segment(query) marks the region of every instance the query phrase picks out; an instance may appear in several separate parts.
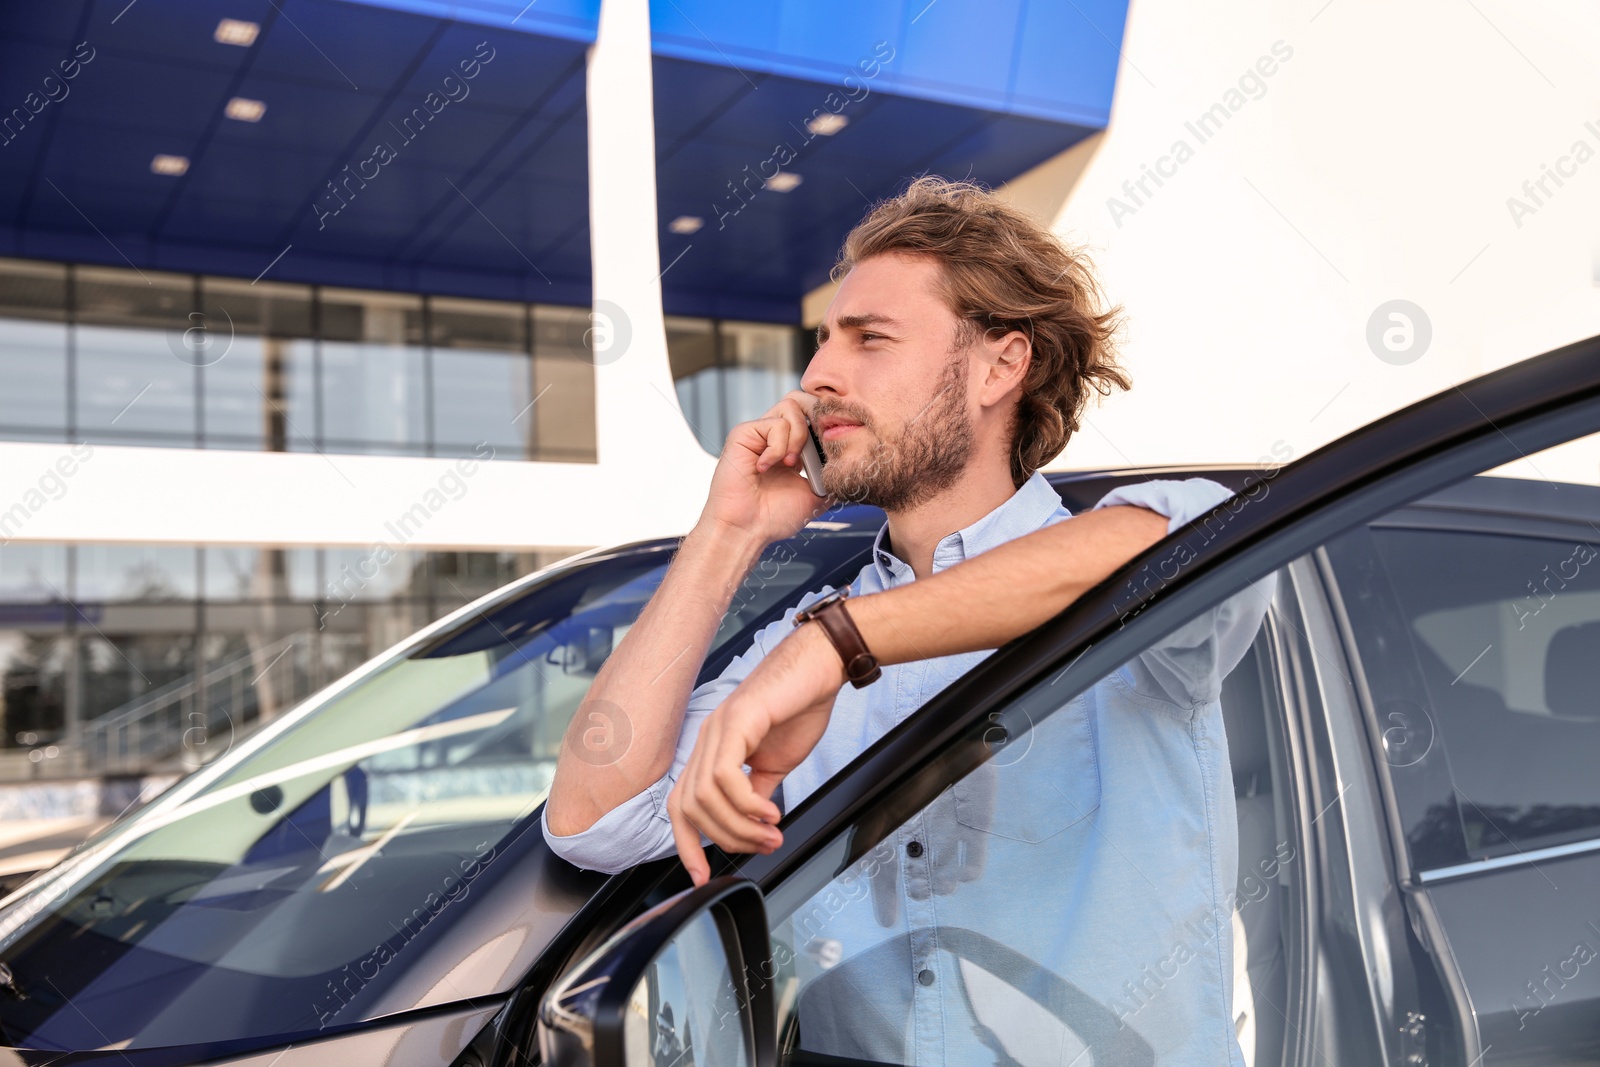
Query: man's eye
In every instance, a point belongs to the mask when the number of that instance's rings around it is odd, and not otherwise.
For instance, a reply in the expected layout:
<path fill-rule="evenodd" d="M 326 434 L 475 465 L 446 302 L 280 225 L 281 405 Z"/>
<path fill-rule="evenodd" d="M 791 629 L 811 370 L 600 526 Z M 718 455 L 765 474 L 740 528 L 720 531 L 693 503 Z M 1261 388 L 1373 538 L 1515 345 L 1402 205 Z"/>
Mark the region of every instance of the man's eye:
<path fill-rule="evenodd" d="M 864 341 L 869 341 L 882 339 L 882 336 L 874 333 L 863 333 L 860 338 Z"/>

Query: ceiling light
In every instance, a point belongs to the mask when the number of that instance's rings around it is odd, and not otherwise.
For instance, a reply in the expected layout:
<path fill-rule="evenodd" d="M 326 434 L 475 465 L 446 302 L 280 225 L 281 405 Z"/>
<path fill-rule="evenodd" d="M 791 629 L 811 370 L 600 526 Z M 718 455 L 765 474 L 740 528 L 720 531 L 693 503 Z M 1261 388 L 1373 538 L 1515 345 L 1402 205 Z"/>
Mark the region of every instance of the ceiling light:
<path fill-rule="evenodd" d="M 704 220 L 700 217 L 683 215 L 676 218 L 670 222 L 669 229 L 672 233 L 688 235 L 698 232 L 704 224 Z"/>
<path fill-rule="evenodd" d="M 225 115 L 231 119 L 248 122 L 259 122 L 264 115 L 267 105 L 262 101 L 239 97 L 234 97 L 229 100 L 225 108 Z"/>
<path fill-rule="evenodd" d="M 816 116 L 807 123 L 807 129 L 815 135 L 832 136 L 848 125 L 849 119 L 841 114 L 825 113 Z"/>
<path fill-rule="evenodd" d="M 153 173 L 169 176 L 180 176 L 185 174 L 190 164 L 190 160 L 186 157 L 174 155 L 158 154 L 152 159 L 151 168 Z"/>
<path fill-rule="evenodd" d="M 791 172 L 780 172 L 764 182 L 765 187 L 775 192 L 786 193 L 797 187 L 803 181 L 801 176 Z"/>
<path fill-rule="evenodd" d="M 254 43 L 259 33 L 259 25 L 254 22 L 225 18 L 219 22 L 214 34 L 214 39 L 219 43 L 247 47 Z"/>

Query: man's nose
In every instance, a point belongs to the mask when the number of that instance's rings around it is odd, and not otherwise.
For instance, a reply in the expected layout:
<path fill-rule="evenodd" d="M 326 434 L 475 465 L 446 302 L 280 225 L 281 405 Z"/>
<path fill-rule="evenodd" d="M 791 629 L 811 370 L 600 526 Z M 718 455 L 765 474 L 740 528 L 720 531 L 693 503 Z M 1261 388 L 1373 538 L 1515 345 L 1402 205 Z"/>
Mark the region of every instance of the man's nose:
<path fill-rule="evenodd" d="M 801 389 L 814 396 L 841 395 L 845 392 L 844 383 L 829 342 L 824 342 L 812 357 L 801 379 Z"/>

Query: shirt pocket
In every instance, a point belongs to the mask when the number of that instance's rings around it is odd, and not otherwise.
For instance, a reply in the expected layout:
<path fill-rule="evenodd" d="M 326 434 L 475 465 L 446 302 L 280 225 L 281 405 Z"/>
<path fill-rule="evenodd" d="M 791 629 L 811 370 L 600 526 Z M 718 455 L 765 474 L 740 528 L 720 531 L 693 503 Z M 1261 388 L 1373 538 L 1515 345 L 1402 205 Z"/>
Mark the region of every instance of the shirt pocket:
<path fill-rule="evenodd" d="M 967 828 L 1030 844 L 1045 841 L 1089 817 L 1100 805 L 1101 786 L 1093 715 L 1089 702 L 1081 696 L 1024 732 L 1007 736 L 992 758 L 953 786 L 957 821 Z"/>

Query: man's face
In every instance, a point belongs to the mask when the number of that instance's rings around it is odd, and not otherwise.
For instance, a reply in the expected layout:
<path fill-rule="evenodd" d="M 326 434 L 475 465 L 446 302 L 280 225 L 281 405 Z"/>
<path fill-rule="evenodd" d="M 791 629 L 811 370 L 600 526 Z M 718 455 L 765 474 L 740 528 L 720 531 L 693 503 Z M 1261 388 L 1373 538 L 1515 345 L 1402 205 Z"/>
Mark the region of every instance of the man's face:
<path fill-rule="evenodd" d="M 821 343 L 802 380 L 802 389 L 819 398 L 811 417 L 826 452 L 823 486 L 833 497 L 875 505 L 892 512 L 916 506 L 955 483 L 968 463 L 974 448 L 971 355 L 955 349 L 960 322 L 939 294 L 940 267 L 928 257 L 883 255 L 858 263 L 841 283 L 818 335 Z"/>

